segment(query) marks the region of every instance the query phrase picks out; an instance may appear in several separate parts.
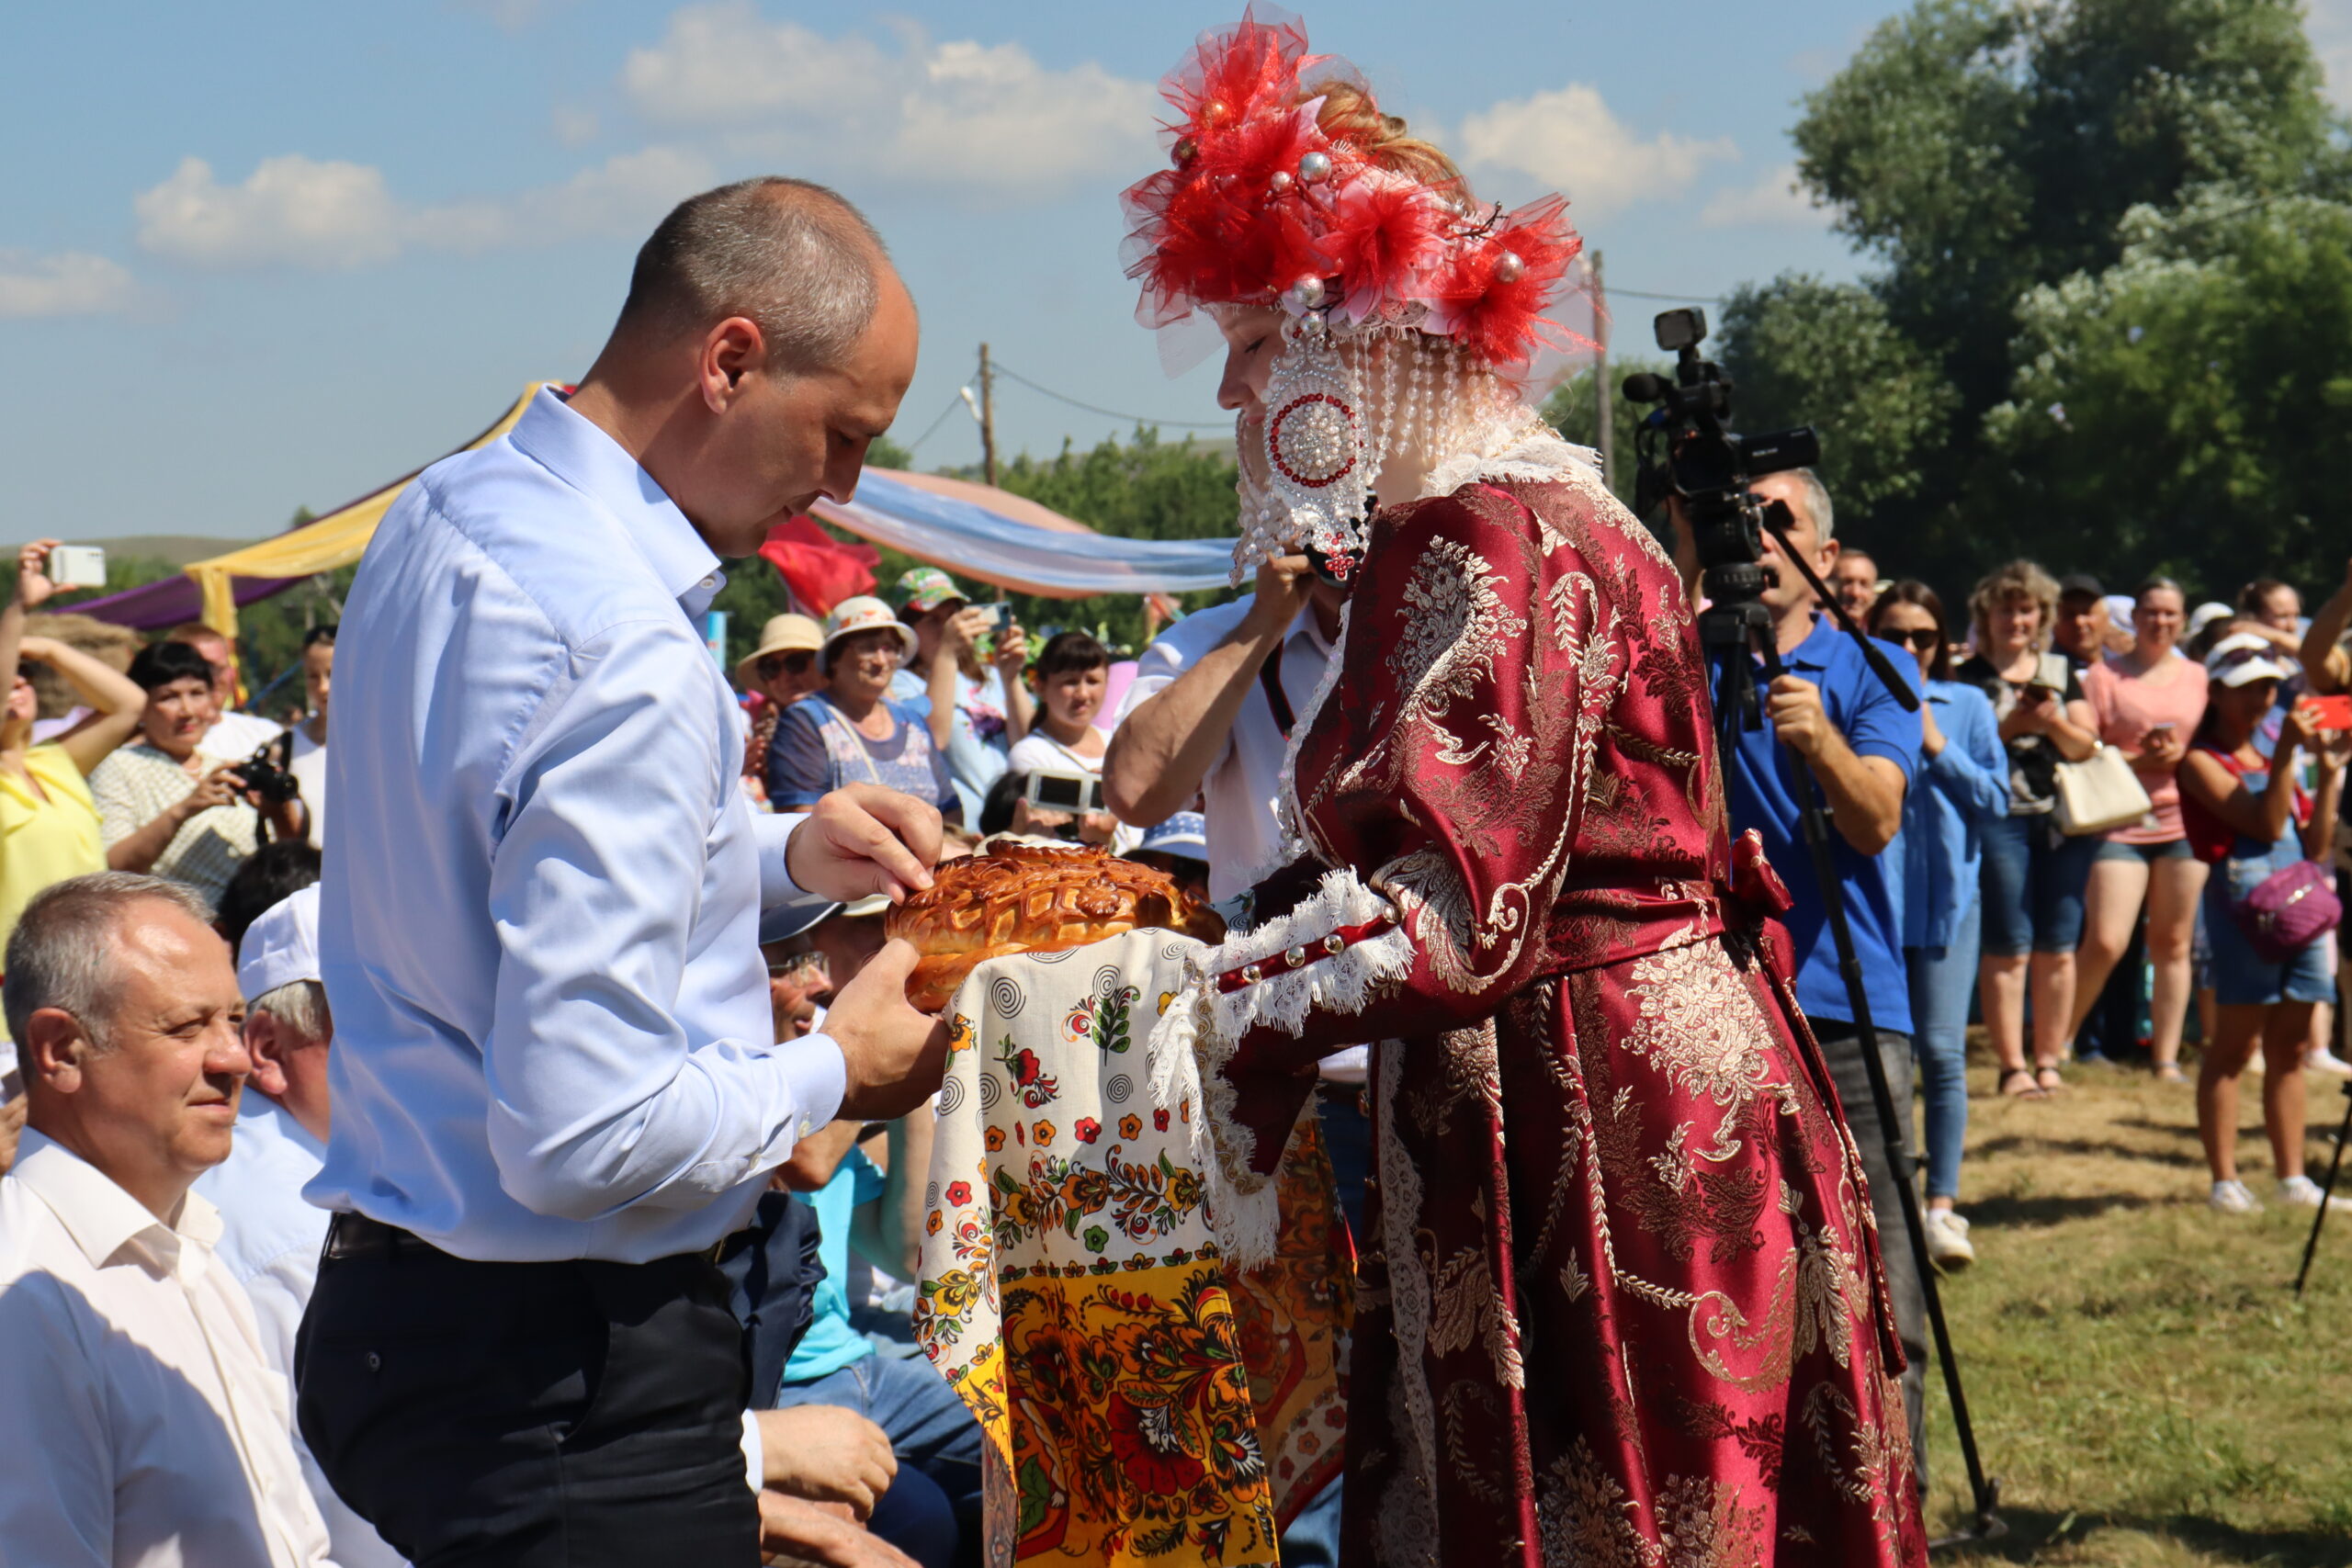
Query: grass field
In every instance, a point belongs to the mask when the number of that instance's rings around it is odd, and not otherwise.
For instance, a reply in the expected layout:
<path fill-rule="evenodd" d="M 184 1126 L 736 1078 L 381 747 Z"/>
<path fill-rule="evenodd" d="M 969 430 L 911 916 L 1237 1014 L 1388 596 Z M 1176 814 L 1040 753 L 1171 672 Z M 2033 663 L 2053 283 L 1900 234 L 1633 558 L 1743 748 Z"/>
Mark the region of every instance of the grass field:
<path fill-rule="evenodd" d="M 1973 1269 L 1945 1282 L 1945 1300 L 1987 1470 L 2002 1481 L 2007 1538 L 1938 1552 L 1938 1562 L 2008 1562 L 2124 1568 L 2232 1564 L 2352 1567 L 2352 1215 L 2331 1216 L 2307 1294 L 2299 1303 L 2290 1288 L 2312 1215 L 2271 1205 L 2256 1216 L 2211 1213 L 2191 1089 L 2115 1067 L 2072 1068 L 2068 1091 L 2040 1103 L 1993 1098 L 1991 1064 L 1973 1049 L 1971 1116 L 1961 1201 L 1979 1253 Z M 1965 1480 L 1938 1369 L 1931 1367 L 1930 1529 L 1941 1535 L 1968 1515 Z M 2272 1165 L 2259 1126 L 2258 1078 L 2242 1095 L 2241 1175 L 2267 1201 Z M 2331 1078 L 2312 1081 L 2310 1161 L 2318 1180 L 2345 1105 Z"/>

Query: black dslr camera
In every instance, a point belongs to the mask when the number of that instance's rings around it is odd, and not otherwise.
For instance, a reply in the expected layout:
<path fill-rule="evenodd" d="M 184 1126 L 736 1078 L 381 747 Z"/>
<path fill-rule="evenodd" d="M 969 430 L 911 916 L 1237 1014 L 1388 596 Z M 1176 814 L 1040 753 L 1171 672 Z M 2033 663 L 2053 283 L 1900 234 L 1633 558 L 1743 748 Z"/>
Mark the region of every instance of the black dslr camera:
<path fill-rule="evenodd" d="M 276 807 L 300 795 L 300 784 L 289 771 L 291 733 L 264 742 L 248 760 L 236 765 L 234 772 L 244 783 L 247 791 L 264 807 Z"/>

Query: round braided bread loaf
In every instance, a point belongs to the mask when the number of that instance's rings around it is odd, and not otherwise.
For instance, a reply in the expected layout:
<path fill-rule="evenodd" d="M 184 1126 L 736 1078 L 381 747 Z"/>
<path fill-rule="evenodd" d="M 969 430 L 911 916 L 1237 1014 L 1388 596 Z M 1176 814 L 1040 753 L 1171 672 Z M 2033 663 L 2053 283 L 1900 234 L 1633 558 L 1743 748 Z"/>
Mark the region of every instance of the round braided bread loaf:
<path fill-rule="evenodd" d="M 1222 919 L 1160 871 L 1087 845 L 1061 847 L 1003 841 L 983 854 L 944 863 L 934 872 L 934 885 L 891 909 L 885 922 L 888 935 L 908 940 L 924 954 L 909 977 L 910 1004 L 926 1012 L 943 1011 L 972 968 L 986 959 L 1021 952 L 1054 952 L 1080 946 L 1141 928 L 1164 928 L 1216 943 L 1226 934 Z"/>

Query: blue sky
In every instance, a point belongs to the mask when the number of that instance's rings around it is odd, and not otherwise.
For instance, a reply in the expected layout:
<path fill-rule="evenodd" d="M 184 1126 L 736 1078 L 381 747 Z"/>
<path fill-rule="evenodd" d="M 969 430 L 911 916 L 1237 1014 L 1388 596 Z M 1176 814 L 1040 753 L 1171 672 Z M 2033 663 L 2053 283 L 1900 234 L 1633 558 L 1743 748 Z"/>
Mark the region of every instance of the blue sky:
<path fill-rule="evenodd" d="M 636 245 L 670 201 L 721 179 L 770 171 L 827 179 L 862 204 L 888 237 L 925 314 L 922 364 L 895 434 L 912 441 L 951 403 L 984 338 L 1007 367 L 1075 399 L 1167 420 L 1216 421 L 1210 371 L 1168 379 L 1119 268 L 1116 191 L 1158 164 L 1152 86 L 1225 6 L 907 4 L 878 10 L 766 0 L 666 5 L 575 0 L 410 0 L 387 6 L 107 4 L 16 8 L 0 89 L 0 536 L 268 533 L 300 502 L 324 509 L 441 452 L 488 421 L 531 378 L 576 377 L 610 325 Z M 1850 277 L 1864 265 L 1786 186 L 1796 99 L 1828 75 L 1892 6 L 1876 0 L 1807 0 L 1803 6 L 1357 2 L 1306 10 L 1314 47 L 1354 59 L 1391 108 L 1463 155 L 1483 194 L 1515 200 L 1560 187 L 1615 288 L 1706 295 L 1791 267 Z M 998 398 L 1001 446 L 1042 454 L 1126 427 L 1008 384 Z M 956 412 L 919 448 L 922 467 L 975 460 L 975 427 Z M 1619 338 L 1645 341 L 1655 301 L 1618 299 Z"/>

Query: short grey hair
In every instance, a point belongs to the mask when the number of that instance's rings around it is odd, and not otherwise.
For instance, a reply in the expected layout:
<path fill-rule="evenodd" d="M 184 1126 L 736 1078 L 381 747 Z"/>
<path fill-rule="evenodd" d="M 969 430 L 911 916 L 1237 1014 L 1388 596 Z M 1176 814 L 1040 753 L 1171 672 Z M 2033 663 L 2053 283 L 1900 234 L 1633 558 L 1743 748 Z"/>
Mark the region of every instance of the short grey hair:
<path fill-rule="evenodd" d="M 315 979 L 297 979 L 278 987 L 248 1001 L 247 1017 L 268 1015 L 302 1041 L 312 1043 L 327 1041 L 332 1035 L 331 1015 L 323 986 Z"/>
<path fill-rule="evenodd" d="M 1802 489 L 1807 517 L 1813 523 L 1818 541 L 1826 542 L 1834 537 L 1834 509 L 1830 494 L 1815 468 L 1804 467 L 1787 471 Z"/>
<path fill-rule="evenodd" d="M 840 194 L 812 182 L 768 175 L 720 186 L 682 201 L 658 226 L 638 254 L 618 330 L 639 328 L 666 332 L 699 332 L 730 316 L 743 316 L 758 325 L 766 341 L 769 367 L 803 373 L 839 367 L 864 335 L 877 309 L 888 248 L 869 221 Z"/>
<path fill-rule="evenodd" d="M 56 1009 L 73 1015 L 100 1049 L 107 1047 L 118 984 L 112 961 L 117 951 L 116 930 L 125 910 L 140 902 L 164 902 L 209 927 L 213 913 L 204 898 L 187 885 L 151 875 L 110 871 L 65 879 L 40 891 L 25 907 L 6 945 L 5 981 L 0 981 L 0 1007 L 13 1039 L 24 1042 L 30 1015 L 44 1009 Z"/>

